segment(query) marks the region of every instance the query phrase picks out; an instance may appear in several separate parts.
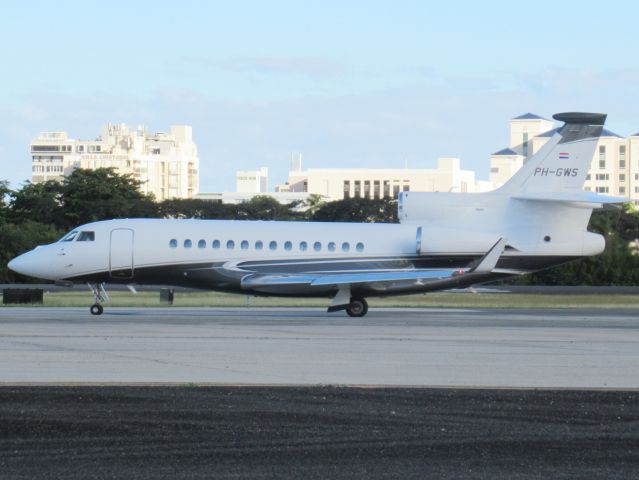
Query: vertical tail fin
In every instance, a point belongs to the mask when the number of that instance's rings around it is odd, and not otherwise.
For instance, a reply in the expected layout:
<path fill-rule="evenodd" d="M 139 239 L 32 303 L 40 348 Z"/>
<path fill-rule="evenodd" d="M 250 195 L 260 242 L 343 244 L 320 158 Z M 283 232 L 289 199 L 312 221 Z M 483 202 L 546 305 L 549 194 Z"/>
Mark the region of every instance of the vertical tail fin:
<path fill-rule="evenodd" d="M 598 140 L 602 132 L 606 118 L 606 114 L 571 112 L 567 113 L 554 114 L 553 119 L 566 122 L 537 153 L 533 155 L 515 175 L 506 183 L 497 190 L 508 194 L 516 193 L 521 194 L 575 192 L 582 190 L 593 156 Z"/>

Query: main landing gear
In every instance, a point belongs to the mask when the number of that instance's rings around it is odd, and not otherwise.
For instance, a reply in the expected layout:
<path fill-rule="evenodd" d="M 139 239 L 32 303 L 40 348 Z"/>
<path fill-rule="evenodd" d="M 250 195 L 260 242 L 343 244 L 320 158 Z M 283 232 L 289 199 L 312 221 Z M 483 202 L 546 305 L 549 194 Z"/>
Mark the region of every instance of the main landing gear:
<path fill-rule="evenodd" d="M 104 309 L 101 303 L 109 300 L 108 295 L 104 287 L 104 283 L 88 283 L 89 288 L 92 290 L 94 297 L 94 304 L 90 308 L 90 313 L 93 315 L 100 315 L 103 313 Z"/>
<path fill-rule="evenodd" d="M 346 308 L 347 314 L 351 317 L 361 317 L 365 316 L 368 311 L 368 304 L 366 300 L 362 298 L 353 297 L 350 304 Z"/>

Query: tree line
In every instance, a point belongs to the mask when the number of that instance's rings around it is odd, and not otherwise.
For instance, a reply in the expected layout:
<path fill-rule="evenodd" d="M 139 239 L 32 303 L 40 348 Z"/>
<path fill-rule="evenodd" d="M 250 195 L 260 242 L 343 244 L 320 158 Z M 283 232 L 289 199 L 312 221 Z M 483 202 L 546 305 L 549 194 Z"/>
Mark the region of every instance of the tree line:
<path fill-rule="evenodd" d="M 284 206 L 269 196 L 259 196 L 237 205 L 199 199 L 173 199 L 156 202 L 154 197 L 140 192 L 140 182 L 127 175 L 120 175 L 110 168 L 93 170 L 77 169 L 61 182 L 51 181 L 35 184 L 28 182 L 19 190 L 12 190 L 6 181 L 0 181 L 0 283 L 36 281 L 8 271 L 7 262 L 17 255 L 40 245 L 53 242 L 78 225 L 100 220 L 124 218 L 176 218 L 368 222 L 397 223 L 397 206 L 395 200 L 354 198 L 324 203 L 314 196 L 304 205 L 295 202 Z M 512 281 L 521 284 L 574 285 L 639 285 L 639 214 L 628 208 L 593 212 L 589 229 L 605 236 L 607 245 L 604 254 L 573 262 Z"/>

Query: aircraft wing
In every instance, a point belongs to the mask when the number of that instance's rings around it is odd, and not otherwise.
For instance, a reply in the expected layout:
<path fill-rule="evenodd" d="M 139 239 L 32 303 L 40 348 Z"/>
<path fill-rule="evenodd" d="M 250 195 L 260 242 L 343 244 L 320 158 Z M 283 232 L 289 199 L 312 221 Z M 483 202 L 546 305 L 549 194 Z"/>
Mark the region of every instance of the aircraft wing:
<path fill-rule="evenodd" d="M 461 274 L 464 271 L 456 270 L 416 270 L 388 271 L 381 271 L 351 273 L 329 274 L 315 273 L 310 275 L 302 274 L 252 274 L 242 278 L 241 285 L 245 288 L 253 288 L 296 285 L 319 286 L 341 285 L 348 284 L 352 285 L 383 282 L 391 282 L 407 280 L 437 280 L 453 276 L 457 273 Z"/>
<path fill-rule="evenodd" d="M 505 240 L 500 238 L 479 262 L 475 267 L 467 269 L 409 269 L 360 272 L 329 273 L 315 272 L 311 273 L 273 274 L 258 273 L 248 274 L 241 279 L 241 284 L 244 289 L 275 293 L 297 287 L 307 288 L 314 287 L 318 289 L 334 287 L 340 289 L 344 287 L 356 287 L 364 285 L 374 286 L 381 290 L 385 287 L 397 283 L 413 282 L 417 285 L 425 285 L 429 283 L 437 284 L 438 289 L 444 289 L 457 284 L 460 276 L 470 274 L 485 274 L 493 271 L 505 247 Z"/>

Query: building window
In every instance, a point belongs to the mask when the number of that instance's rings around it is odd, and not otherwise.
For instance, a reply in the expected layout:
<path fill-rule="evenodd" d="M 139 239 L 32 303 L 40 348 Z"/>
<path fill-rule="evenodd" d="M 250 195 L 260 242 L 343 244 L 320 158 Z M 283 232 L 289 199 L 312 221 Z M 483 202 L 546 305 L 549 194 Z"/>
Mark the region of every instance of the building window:
<path fill-rule="evenodd" d="M 361 181 L 357 180 L 355 181 L 354 182 L 354 197 L 356 198 L 360 198 L 361 194 Z"/>
<path fill-rule="evenodd" d="M 259 240 L 255 242 L 255 249 L 258 250 L 262 250 L 263 248 L 263 242 L 260 240 Z"/>
<path fill-rule="evenodd" d="M 393 198 L 397 198 L 400 188 L 400 186 L 398 185 L 394 185 L 393 188 Z"/>
<path fill-rule="evenodd" d="M 284 249 L 287 251 L 290 251 L 292 248 L 292 242 L 288 241 L 286 241 L 284 245 Z"/>
<path fill-rule="evenodd" d="M 379 180 L 375 180 L 373 184 L 374 184 L 373 195 L 374 195 L 374 199 L 380 199 L 381 190 L 380 189 L 380 182 Z"/>
<path fill-rule="evenodd" d="M 385 198 L 389 198 L 390 196 L 390 183 L 388 180 L 384 180 L 383 185 L 383 194 Z"/>
<path fill-rule="evenodd" d="M 244 239 L 241 243 L 241 249 L 246 250 L 249 248 L 249 242 L 245 240 Z"/>
<path fill-rule="evenodd" d="M 184 248 L 190 249 L 192 246 L 192 241 L 190 239 L 186 239 L 185 241 L 184 239 Z"/>
<path fill-rule="evenodd" d="M 601 169 L 605 169 L 606 165 L 606 150 L 605 146 L 599 146 L 599 168 Z"/>
<path fill-rule="evenodd" d="M 169 243 L 170 248 L 177 248 L 177 245 L 178 243 L 176 239 L 171 239 Z"/>
<path fill-rule="evenodd" d="M 350 182 L 349 180 L 345 180 L 343 186 L 343 198 L 345 199 L 349 199 L 350 197 Z"/>
<path fill-rule="evenodd" d="M 528 155 L 528 133 L 526 132 L 524 133 L 523 134 L 523 140 L 522 144 L 523 156 L 527 157 Z"/>
<path fill-rule="evenodd" d="M 277 242 L 275 241 L 271 241 L 269 244 L 269 249 L 272 250 L 276 250 L 277 248 Z"/>
<path fill-rule="evenodd" d="M 596 177 L 595 177 L 597 181 L 605 181 L 609 180 L 609 174 L 596 174 Z"/>
<path fill-rule="evenodd" d="M 348 252 L 350 249 L 350 244 L 347 242 L 343 242 L 341 247 L 343 252 Z"/>
<path fill-rule="evenodd" d="M 624 174 L 619 174 L 619 181 L 621 182 L 625 182 L 626 178 L 626 175 Z"/>
<path fill-rule="evenodd" d="M 202 239 L 201 238 L 198 242 L 198 248 L 203 249 L 206 247 L 206 241 Z"/>
<path fill-rule="evenodd" d="M 226 244 L 226 248 L 230 250 L 234 249 L 235 245 L 234 241 L 232 240 L 228 240 Z"/>
<path fill-rule="evenodd" d="M 403 185 L 402 190 L 405 192 L 409 192 L 410 190 L 410 186 L 408 184 L 404 184 L 406 185 Z"/>
<path fill-rule="evenodd" d="M 619 189 L 619 194 L 624 194 L 626 193 L 626 189 L 625 186 L 620 186 Z"/>
<path fill-rule="evenodd" d="M 308 245 L 306 241 L 301 241 L 299 245 L 299 249 L 302 251 L 306 251 L 308 247 Z"/>
<path fill-rule="evenodd" d="M 321 249 L 321 242 L 315 242 L 313 246 L 314 250 L 316 251 L 320 251 Z"/>
<path fill-rule="evenodd" d="M 609 191 L 609 187 L 605 186 L 606 187 L 597 187 L 596 189 L 597 193 L 608 193 Z"/>
<path fill-rule="evenodd" d="M 592 180 L 591 179 L 591 175 L 589 172 L 586 177 L 586 181 Z"/>
<path fill-rule="evenodd" d="M 221 242 L 218 240 L 214 240 L 212 243 L 212 248 L 217 249 L 219 249 L 221 245 Z"/>
<path fill-rule="evenodd" d="M 370 181 L 366 180 L 368 181 L 364 181 L 364 198 L 369 199 L 370 199 L 370 193 L 371 195 L 370 188 Z"/>
<path fill-rule="evenodd" d="M 336 246 L 335 242 L 329 242 L 327 246 L 328 250 L 332 252 L 335 251 L 336 247 Z"/>
<path fill-rule="evenodd" d="M 359 252 L 363 252 L 364 250 L 364 244 L 362 242 L 358 242 L 356 245 L 356 251 Z"/>

